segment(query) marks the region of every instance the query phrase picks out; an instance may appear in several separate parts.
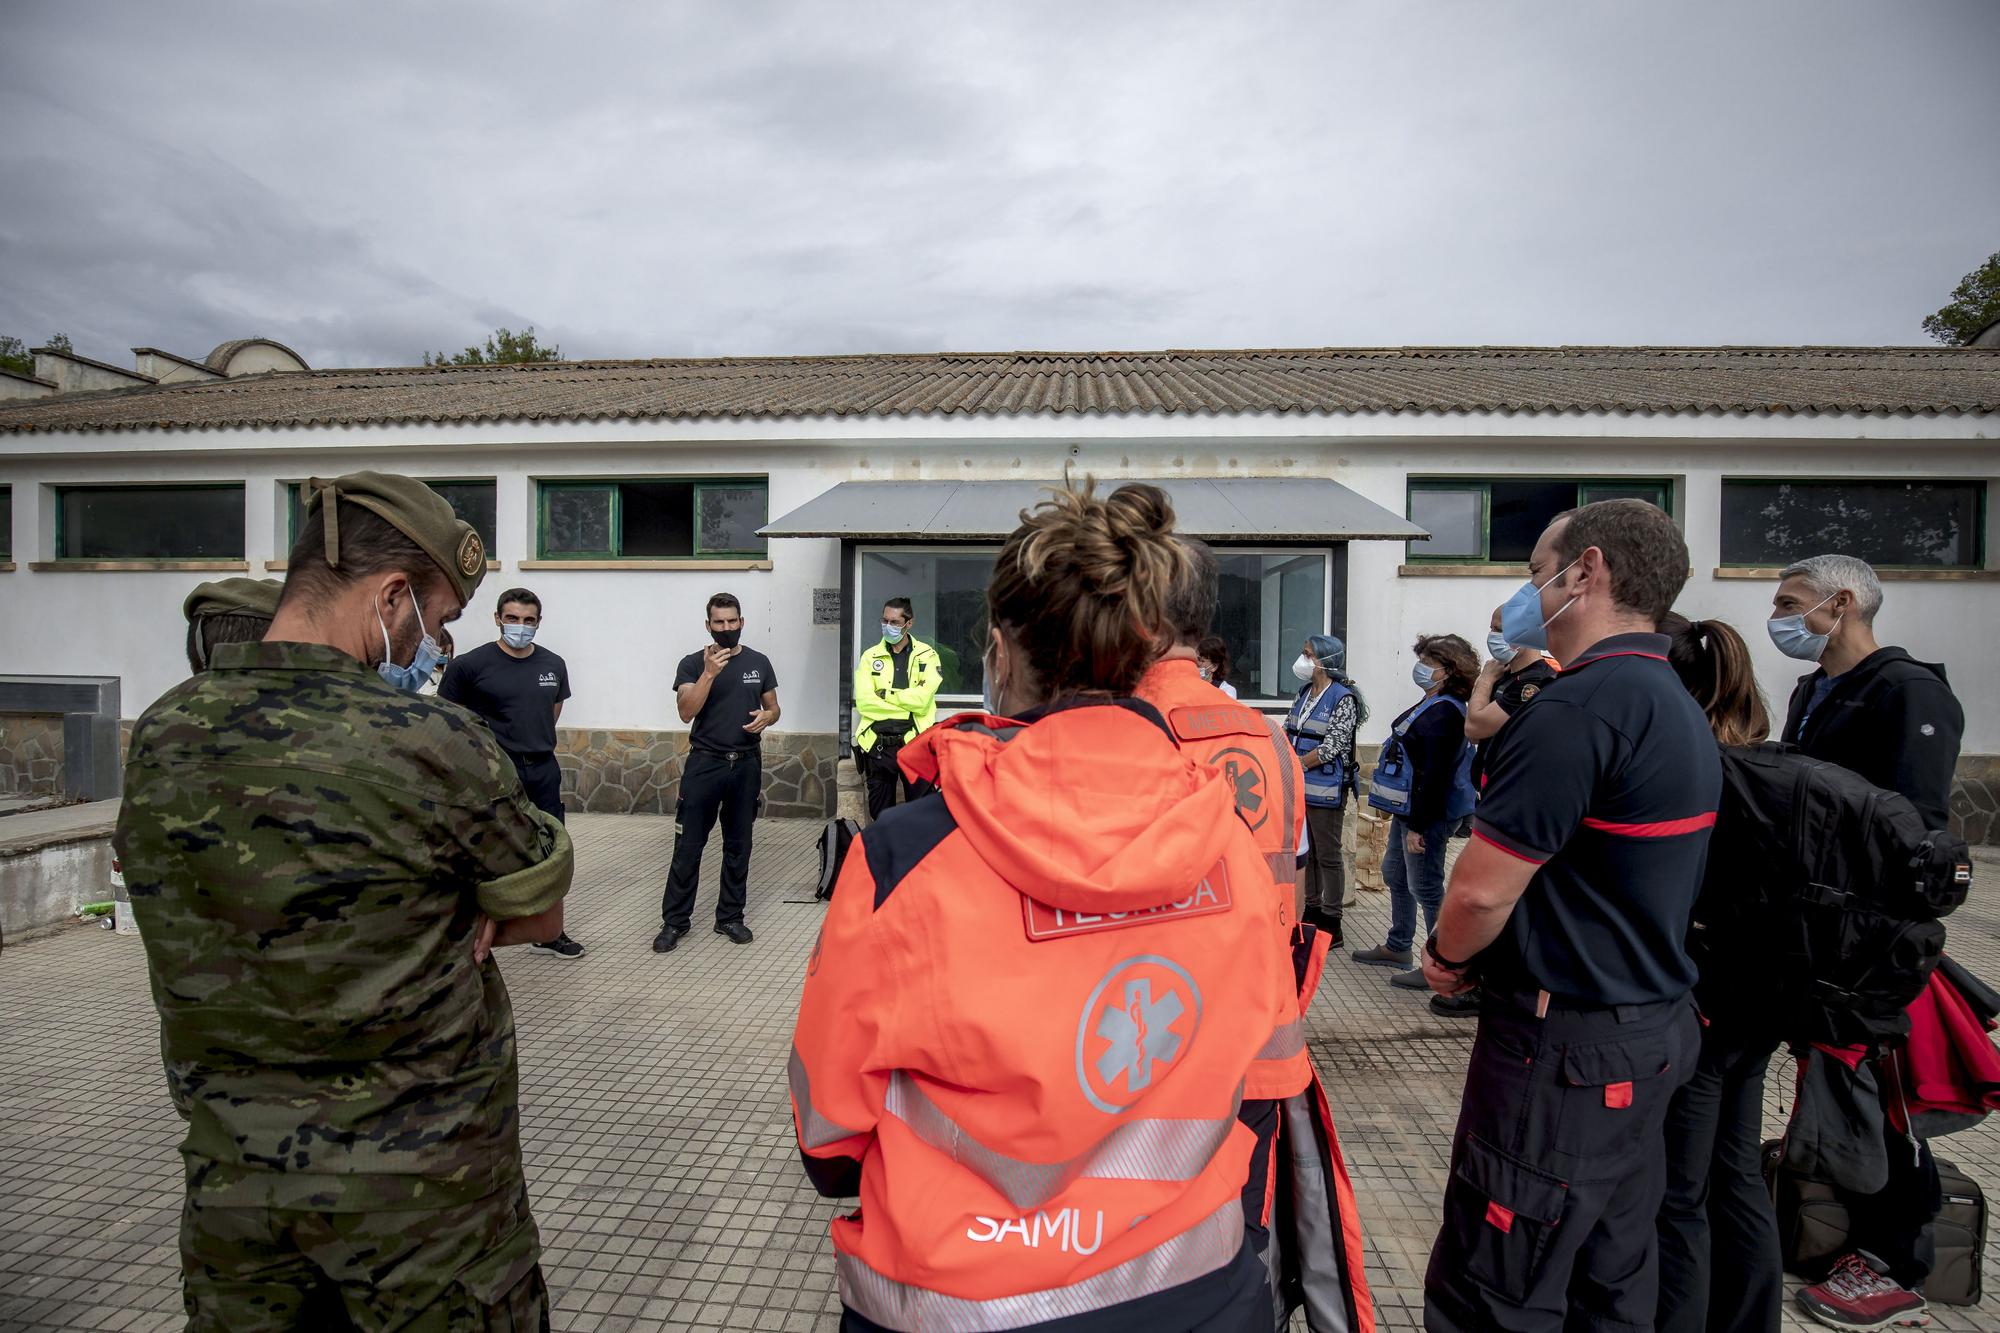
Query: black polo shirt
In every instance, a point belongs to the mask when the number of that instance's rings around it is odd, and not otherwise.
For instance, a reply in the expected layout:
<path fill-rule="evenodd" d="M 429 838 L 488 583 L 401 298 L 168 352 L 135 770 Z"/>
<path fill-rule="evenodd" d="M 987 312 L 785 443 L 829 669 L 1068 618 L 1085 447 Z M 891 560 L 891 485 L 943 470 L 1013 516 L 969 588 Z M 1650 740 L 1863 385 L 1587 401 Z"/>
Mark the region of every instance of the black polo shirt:
<path fill-rule="evenodd" d="M 1539 867 L 1501 934 L 1479 959 L 1489 984 L 1537 988 L 1582 1005 L 1638 1004 L 1674 999 L 1689 991 L 1697 974 L 1684 946 L 1722 786 L 1717 746 L 1703 713 L 1667 664 L 1668 639 L 1657 634 L 1625 634 L 1604 639 L 1563 669 L 1495 738 L 1474 826 L 1475 837 Z"/>

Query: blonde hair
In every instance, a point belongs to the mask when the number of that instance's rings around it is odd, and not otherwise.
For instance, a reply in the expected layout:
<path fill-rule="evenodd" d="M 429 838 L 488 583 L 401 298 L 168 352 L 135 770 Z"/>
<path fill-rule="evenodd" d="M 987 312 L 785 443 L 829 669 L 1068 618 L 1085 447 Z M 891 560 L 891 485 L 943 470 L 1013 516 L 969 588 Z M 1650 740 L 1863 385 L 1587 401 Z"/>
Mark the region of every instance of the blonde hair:
<path fill-rule="evenodd" d="M 1094 479 L 1086 476 L 1081 491 L 1068 484 L 1026 512 L 997 557 L 986 599 L 990 619 L 1013 634 L 1047 698 L 1086 693 L 1128 695 L 1159 653 L 1176 640 L 1168 612 L 1176 589 L 1191 575 L 1192 557 L 1174 534 L 1175 514 L 1169 497 L 1156 486 L 1128 484 L 1099 499 Z"/>

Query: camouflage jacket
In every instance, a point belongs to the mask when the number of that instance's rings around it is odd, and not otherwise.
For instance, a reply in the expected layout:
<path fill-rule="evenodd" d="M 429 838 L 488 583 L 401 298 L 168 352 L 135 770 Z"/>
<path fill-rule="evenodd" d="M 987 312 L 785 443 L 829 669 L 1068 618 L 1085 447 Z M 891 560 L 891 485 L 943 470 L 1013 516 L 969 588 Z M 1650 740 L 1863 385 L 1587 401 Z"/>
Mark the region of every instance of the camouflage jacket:
<path fill-rule="evenodd" d="M 143 935 L 170 1093 L 189 1128 L 182 1147 L 190 1191 L 207 1203 L 337 1211 L 445 1207 L 520 1186 L 515 1030 L 507 991 L 496 963 L 474 964 L 470 948 L 479 913 L 516 918 L 549 909 L 567 892 L 573 856 L 563 827 L 526 803 L 515 770 L 482 722 L 457 706 L 395 690 L 371 668 L 329 646 L 255 642 L 218 647 L 212 668 L 166 693 L 134 727 L 115 842 Z"/>

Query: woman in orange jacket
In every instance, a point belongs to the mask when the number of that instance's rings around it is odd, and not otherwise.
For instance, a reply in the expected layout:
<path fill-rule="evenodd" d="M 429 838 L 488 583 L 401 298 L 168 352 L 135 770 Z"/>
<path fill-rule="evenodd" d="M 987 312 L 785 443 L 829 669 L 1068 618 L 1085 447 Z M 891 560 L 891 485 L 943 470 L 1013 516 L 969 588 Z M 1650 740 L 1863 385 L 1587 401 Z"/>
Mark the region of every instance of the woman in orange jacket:
<path fill-rule="evenodd" d="M 927 730 L 902 755 L 906 768 L 939 784 L 938 793 L 884 813 L 848 855 L 807 974 L 789 1073 L 795 1121 L 807 1172 L 824 1195 L 860 1197 L 860 1209 L 832 1224 L 846 1329 L 1270 1330 L 1273 1318 L 1256 1223 L 1241 1202 L 1256 1136 L 1235 1117 L 1247 1071 L 1276 1029 L 1297 1013 L 1292 969 L 1272 941 L 1279 928 L 1269 871 L 1220 774 L 1183 757 L 1157 709 L 1130 696 L 1165 641 L 1165 601 L 1186 560 L 1165 495 L 1149 489 L 1095 498 L 1088 483 L 1028 512 L 999 554 L 987 597 L 991 631 L 984 664 L 988 709 Z"/>

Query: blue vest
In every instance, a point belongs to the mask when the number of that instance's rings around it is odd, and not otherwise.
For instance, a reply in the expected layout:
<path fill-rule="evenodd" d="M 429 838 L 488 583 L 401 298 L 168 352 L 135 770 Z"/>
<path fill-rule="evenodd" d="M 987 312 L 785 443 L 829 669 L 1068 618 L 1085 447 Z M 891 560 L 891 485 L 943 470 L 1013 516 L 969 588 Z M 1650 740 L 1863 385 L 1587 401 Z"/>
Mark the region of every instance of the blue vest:
<path fill-rule="evenodd" d="M 1311 688 L 1309 684 L 1301 688 L 1285 724 L 1285 729 L 1303 763 L 1326 738 L 1336 706 L 1353 692 L 1338 682 L 1330 682 L 1310 711 L 1305 707 Z M 1344 755 L 1337 755 L 1330 763 L 1304 766 L 1304 798 L 1309 807 L 1340 808 L 1352 780 Z"/>
<path fill-rule="evenodd" d="M 1393 728 L 1391 736 L 1385 741 L 1370 781 L 1368 801 L 1371 806 L 1397 816 L 1410 814 L 1414 777 L 1402 738 L 1425 710 L 1439 702 L 1450 704 L 1463 714 L 1468 710 L 1465 703 L 1449 695 L 1437 695 L 1425 700 L 1401 723 Z M 1445 819 L 1455 821 L 1472 812 L 1476 800 L 1471 774 L 1474 749 L 1471 743 L 1462 741 L 1455 759 L 1451 791 L 1447 797 Z"/>

